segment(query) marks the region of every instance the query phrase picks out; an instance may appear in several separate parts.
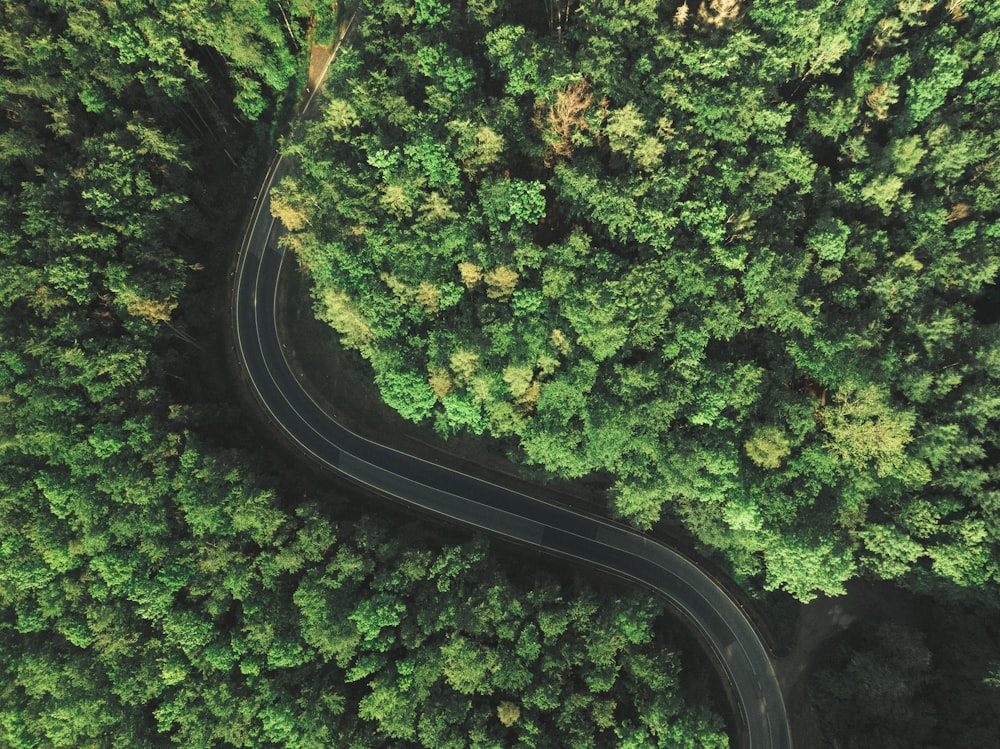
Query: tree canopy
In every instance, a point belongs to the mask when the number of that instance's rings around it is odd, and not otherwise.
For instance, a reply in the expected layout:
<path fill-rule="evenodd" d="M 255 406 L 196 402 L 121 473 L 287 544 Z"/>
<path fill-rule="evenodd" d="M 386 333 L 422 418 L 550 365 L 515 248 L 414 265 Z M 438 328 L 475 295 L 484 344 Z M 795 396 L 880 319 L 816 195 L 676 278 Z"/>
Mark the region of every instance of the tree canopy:
<path fill-rule="evenodd" d="M 318 118 L 297 132 L 287 147 L 302 165 L 273 194 L 295 212 L 288 241 L 315 282 L 316 311 L 369 361 L 388 404 L 447 435 L 465 430 L 504 439 L 514 456 L 560 476 L 611 475 L 611 511 L 644 529 L 667 515 L 681 520 L 701 541 L 726 553 L 738 575 L 807 600 L 818 592 L 837 593 L 853 575 L 938 577 L 972 588 L 997 582 L 998 327 L 976 311 L 996 283 L 998 268 L 998 7 L 992 2 L 831 2 L 705 0 L 700 3 L 393 0 L 366 4 Z"/>
<path fill-rule="evenodd" d="M 540 573 L 513 577 L 481 540 L 447 541 L 411 524 L 334 517 L 347 504 L 339 489 L 308 490 L 276 471 L 249 442 L 239 408 L 218 384 L 223 347 L 214 317 L 232 254 L 232 236 L 282 117 L 289 113 L 305 76 L 303 53 L 331 21 L 328 3 L 294 2 L 0 1 L 0 497 L 0 745 L 7 747 L 417 747 L 604 746 L 727 746 L 723 723 L 704 698 L 687 703 L 680 687 L 680 657 L 658 632 L 661 609 L 648 595 L 615 593 Z M 446 306 L 456 292 L 437 294 L 400 276 L 400 289 L 426 308 Z M 349 296 L 327 294 L 327 306 L 340 324 L 356 315 Z M 500 273 L 491 283 L 503 290 L 510 281 Z M 428 199 L 429 213 L 447 211 Z M 358 343 L 371 336 L 359 323 Z"/>

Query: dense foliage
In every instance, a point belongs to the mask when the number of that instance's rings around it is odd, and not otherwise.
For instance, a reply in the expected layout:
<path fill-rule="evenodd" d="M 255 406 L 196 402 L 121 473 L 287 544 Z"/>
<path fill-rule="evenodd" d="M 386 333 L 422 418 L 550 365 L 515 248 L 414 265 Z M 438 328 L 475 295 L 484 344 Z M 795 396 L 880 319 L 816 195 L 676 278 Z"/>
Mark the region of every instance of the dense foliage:
<path fill-rule="evenodd" d="M 935 715 L 928 699 L 931 683 L 931 654 L 920 632 L 894 622 L 879 622 L 862 625 L 834 649 L 826 666 L 813 675 L 811 694 L 821 708 L 818 714 L 825 735 L 835 739 L 831 744 L 853 749 L 876 745 L 888 749 L 929 746 Z"/>
<path fill-rule="evenodd" d="M 809 678 L 810 692 L 817 720 L 827 744 L 841 749 L 939 747 L 974 749 L 1000 744 L 1000 719 L 995 708 L 999 683 L 996 672 L 1000 655 L 1000 632 L 996 599 L 965 595 L 964 602 L 947 595 L 935 602 L 924 599 L 906 615 L 893 620 L 871 620 L 853 625 Z"/>
<path fill-rule="evenodd" d="M 479 541 L 447 544 L 376 521 L 336 522 L 316 500 L 289 509 L 290 489 L 249 469 L 260 456 L 221 449 L 226 429 L 244 431 L 233 407 L 210 402 L 219 390 L 197 378 L 212 368 L 211 302 L 191 291 L 214 277 L 217 300 L 231 257 L 235 215 L 250 198 L 232 189 L 247 182 L 277 116 L 296 95 L 312 12 L 327 13 L 325 3 L 224 2 L 0 2 L 0 500 L 0 745 L 7 747 L 273 746 L 277 747 L 534 746 L 726 746 L 720 719 L 702 707 L 687 708 L 678 693 L 678 660 L 654 634 L 659 607 L 643 595 L 614 596 L 540 575 L 512 581 Z"/>
<path fill-rule="evenodd" d="M 276 190 L 273 210 L 292 232 L 288 240 L 315 281 L 315 311 L 370 362 L 386 402 L 414 421 L 430 420 L 442 435 L 465 431 L 505 438 L 516 456 L 566 477 L 611 474 L 614 512 L 646 529 L 668 512 L 729 557 L 739 575 L 808 599 L 864 572 L 888 579 L 929 575 L 972 587 L 996 583 L 999 497 L 997 479 L 1000 350 L 996 323 L 977 309 L 999 271 L 1000 6 L 988 0 L 914 0 L 633 2 L 388 0 L 367 5 L 319 119 L 286 145 L 303 166 Z"/>

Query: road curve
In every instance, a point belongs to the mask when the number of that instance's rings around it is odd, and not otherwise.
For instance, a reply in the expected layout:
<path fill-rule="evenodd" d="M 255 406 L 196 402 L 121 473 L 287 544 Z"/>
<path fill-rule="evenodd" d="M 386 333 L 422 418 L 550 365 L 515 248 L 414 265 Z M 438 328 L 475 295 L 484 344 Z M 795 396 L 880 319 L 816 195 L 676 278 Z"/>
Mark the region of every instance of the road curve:
<path fill-rule="evenodd" d="M 288 170 L 287 160 L 275 155 L 259 189 L 239 251 L 232 294 L 232 319 L 236 350 L 247 381 L 272 423 L 312 458 L 345 477 L 403 503 L 576 562 L 640 583 L 663 597 L 697 630 L 727 677 L 729 691 L 740 710 L 747 749 L 791 749 L 791 739 L 782 695 L 767 650 L 739 604 L 711 578 L 681 554 L 636 532 L 593 516 L 547 502 L 380 445 L 346 429 L 327 413 L 304 390 L 285 357 L 276 322 L 276 294 L 285 251 L 276 242 L 282 230 L 269 213 L 269 191 Z"/>

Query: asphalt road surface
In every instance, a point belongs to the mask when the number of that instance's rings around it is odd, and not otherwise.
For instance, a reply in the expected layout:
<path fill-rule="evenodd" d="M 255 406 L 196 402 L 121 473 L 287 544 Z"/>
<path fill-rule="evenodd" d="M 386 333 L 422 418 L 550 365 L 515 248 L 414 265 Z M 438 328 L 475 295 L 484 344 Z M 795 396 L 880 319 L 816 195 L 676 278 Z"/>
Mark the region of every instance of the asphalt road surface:
<path fill-rule="evenodd" d="M 284 254 L 277 241 L 283 230 L 269 212 L 269 190 L 288 170 L 287 161 L 275 156 L 261 186 L 240 248 L 232 297 L 235 344 L 246 377 L 269 420 L 307 455 L 343 476 L 405 504 L 636 582 L 656 592 L 677 610 L 700 635 L 726 677 L 731 697 L 739 707 L 743 745 L 751 749 L 791 749 L 791 740 L 783 699 L 766 646 L 736 600 L 693 562 L 672 549 L 614 523 L 520 493 L 379 444 L 347 430 L 323 410 L 302 387 L 285 357 L 276 324 L 276 295 Z"/>

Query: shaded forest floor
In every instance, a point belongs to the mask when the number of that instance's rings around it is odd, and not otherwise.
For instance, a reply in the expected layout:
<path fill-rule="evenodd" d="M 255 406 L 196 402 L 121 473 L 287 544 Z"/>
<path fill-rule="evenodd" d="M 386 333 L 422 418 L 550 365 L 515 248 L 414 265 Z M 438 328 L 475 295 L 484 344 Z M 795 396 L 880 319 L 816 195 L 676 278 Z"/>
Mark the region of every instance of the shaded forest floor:
<path fill-rule="evenodd" d="M 822 665 L 824 658 L 842 634 L 853 624 L 867 618 L 890 619 L 917 626 L 922 624 L 922 611 L 916 597 L 889 583 L 855 580 L 846 584 L 847 594 L 836 598 L 821 596 L 808 604 L 801 606 L 792 648 L 788 654 L 776 662 L 775 667 L 780 682 L 793 732 L 793 745 L 798 749 L 820 749 L 827 745 L 821 734 L 815 712 L 808 693 L 808 680 L 813 670 Z"/>

